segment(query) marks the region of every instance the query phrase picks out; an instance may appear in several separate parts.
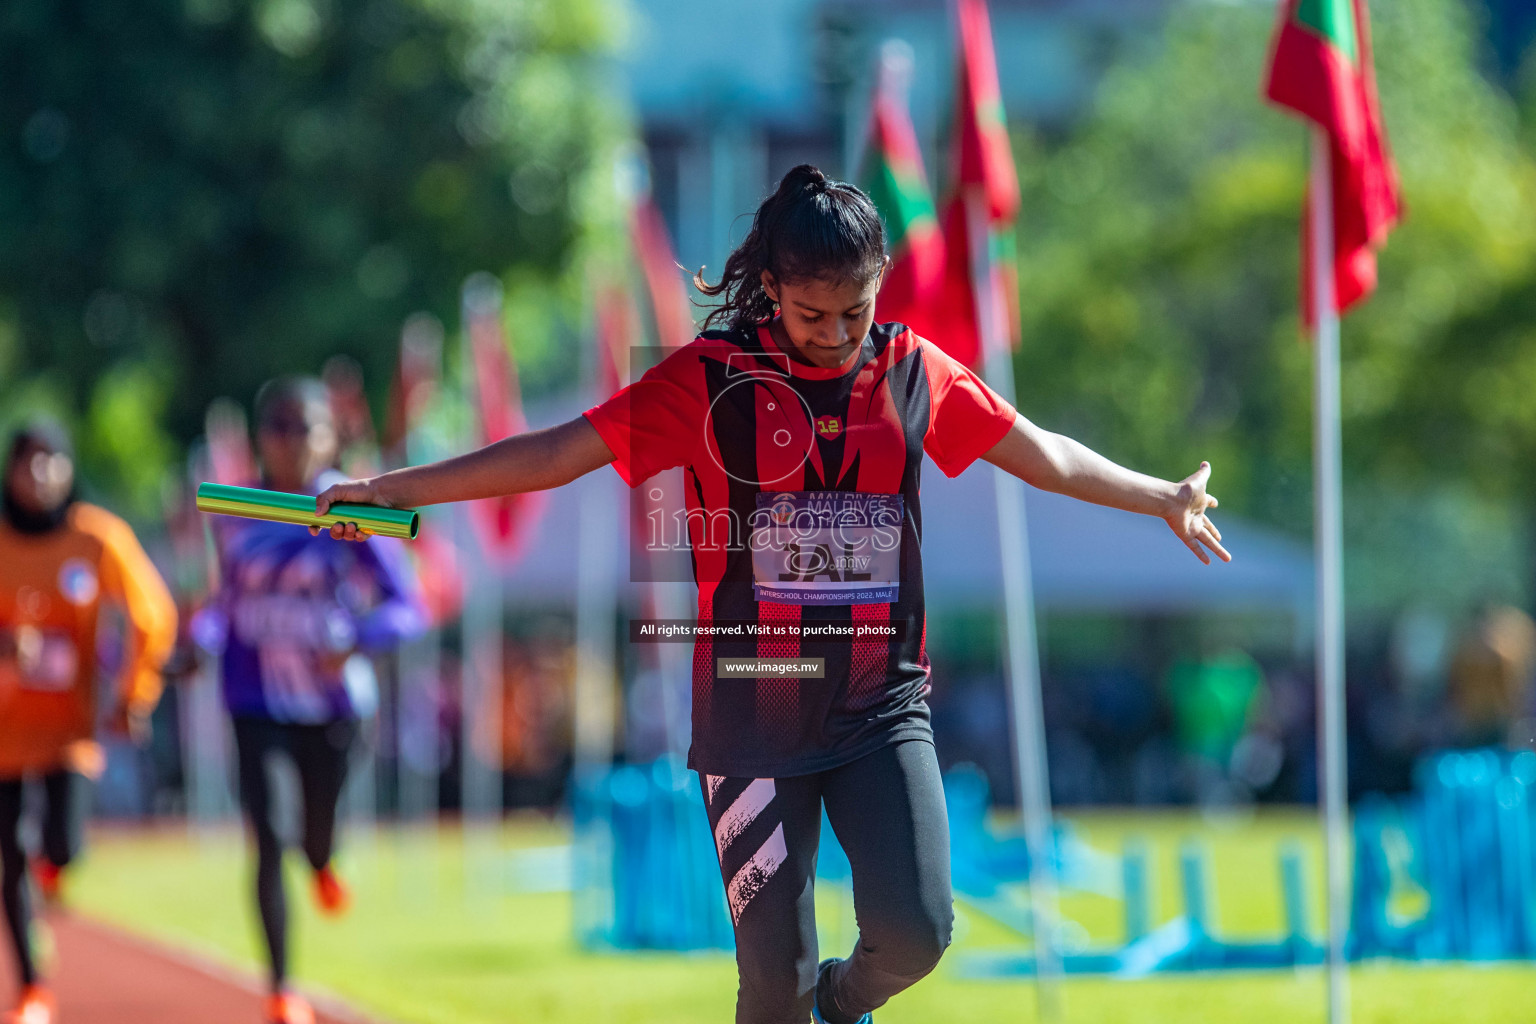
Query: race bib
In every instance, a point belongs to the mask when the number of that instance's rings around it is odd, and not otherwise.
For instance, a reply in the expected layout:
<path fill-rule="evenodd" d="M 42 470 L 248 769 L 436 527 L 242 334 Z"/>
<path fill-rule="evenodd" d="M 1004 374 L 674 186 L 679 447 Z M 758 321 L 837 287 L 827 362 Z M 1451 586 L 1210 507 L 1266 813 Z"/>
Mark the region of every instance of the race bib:
<path fill-rule="evenodd" d="M 901 495 L 835 491 L 765 493 L 758 493 L 751 534 L 755 599 L 806 605 L 829 605 L 895 603 L 898 599 L 903 508 Z"/>

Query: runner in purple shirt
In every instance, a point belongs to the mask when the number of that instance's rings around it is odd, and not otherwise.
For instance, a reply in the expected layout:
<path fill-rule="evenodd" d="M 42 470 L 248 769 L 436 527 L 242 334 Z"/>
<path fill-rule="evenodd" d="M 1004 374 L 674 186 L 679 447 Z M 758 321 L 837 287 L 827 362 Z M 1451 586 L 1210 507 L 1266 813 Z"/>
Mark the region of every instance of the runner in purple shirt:
<path fill-rule="evenodd" d="M 323 913 L 344 912 L 350 896 L 331 865 L 337 807 L 360 718 L 371 714 L 378 698 L 368 655 L 385 652 L 424 630 L 426 617 L 398 541 L 352 545 L 290 525 L 230 519 L 217 524 L 222 585 L 215 601 L 194 626 L 203 645 L 222 650 L 223 693 L 232 717 L 238 751 L 241 800 L 252 829 L 257 854 L 256 895 L 270 960 L 271 992 L 266 1011 L 269 1024 L 313 1024 L 312 1009 L 287 984 L 286 908 L 281 869 L 282 844 L 265 763 L 277 751 L 291 758 L 299 772 L 304 803 L 303 851 L 314 872 L 314 896 Z M 284 378 L 268 383 L 257 397 L 257 441 L 265 488 L 313 495 L 341 476 L 330 470 L 336 456 L 336 433 L 325 385 L 312 378 Z"/>

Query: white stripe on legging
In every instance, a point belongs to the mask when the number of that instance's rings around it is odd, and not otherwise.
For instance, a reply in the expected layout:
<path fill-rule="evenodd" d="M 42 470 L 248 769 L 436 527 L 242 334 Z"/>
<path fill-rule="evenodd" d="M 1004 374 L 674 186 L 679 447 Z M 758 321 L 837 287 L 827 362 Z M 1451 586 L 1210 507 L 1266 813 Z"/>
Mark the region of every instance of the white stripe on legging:
<path fill-rule="evenodd" d="M 705 777 L 707 789 L 707 802 L 712 804 L 717 792 L 726 777 L 706 774 Z"/>
<path fill-rule="evenodd" d="M 725 851 L 757 818 L 775 795 L 775 788 L 773 779 L 755 779 L 719 818 L 714 830 L 718 856 L 723 858 Z"/>
<path fill-rule="evenodd" d="M 736 874 L 727 887 L 727 895 L 734 922 L 739 923 L 741 915 L 747 905 L 763 887 L 787 857 L 787 851 L 782 822 L 747 863 Z"/>

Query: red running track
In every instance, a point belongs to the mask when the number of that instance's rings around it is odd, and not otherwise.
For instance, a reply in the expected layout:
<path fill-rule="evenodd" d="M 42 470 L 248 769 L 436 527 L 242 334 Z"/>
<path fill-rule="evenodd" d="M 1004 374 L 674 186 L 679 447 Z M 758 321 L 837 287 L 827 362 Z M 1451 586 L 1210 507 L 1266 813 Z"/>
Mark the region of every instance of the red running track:
<path fill-rule="evenodd" d="M 262 993 L 253 979 L 72 914 L 55 915 L 49 921 L 57 950 L 50 982 L 59 999 L 59 1024 L 262 1024 Z M 14 1006 L 17 991 L 9 941 L 0 930 L 0 1012 Z M 316 1007 L 318 1024 L 370 1024 L 365 1019 L 328 1003 Z"/>

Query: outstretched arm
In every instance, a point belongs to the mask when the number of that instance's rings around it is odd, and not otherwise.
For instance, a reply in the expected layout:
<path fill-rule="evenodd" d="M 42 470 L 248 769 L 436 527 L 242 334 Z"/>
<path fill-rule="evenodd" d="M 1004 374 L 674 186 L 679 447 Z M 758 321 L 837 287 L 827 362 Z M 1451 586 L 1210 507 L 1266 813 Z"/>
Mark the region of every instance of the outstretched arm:
<path fill-rule="evenodd" d="M 1069 437 L 1047 431 L 1018 414 L 1011 429 L 983 458 L 1038 488 L 1094 503 L 1161 517 L 1203 563 L 1211 563 L 1205 547 L 1226 562 L 1232 557 L 1221 545 L 1221 535 L 1206 513 L 1218 505 L 1217 499 L 1205 491 L 1211 468 L 1206 462 L 1190 476 L 1176 483 L 1138 473 L 1116 464 Z"/>
<path fill-rule="evenodd" d="M 560 486 L 612 461 L 615 456 L 584 415 L 559 426 L 514 435 L 468 453 L 423 466 L 403 468 L 365 480 L 343 482 L 329 488 L 317 497 L 317 513 L 324 514 L 333 503 L 360 503 L 399 508 L 412 508 L 430 504 L 487 498 Z M 355 524 L 335 524 L 330 535 L 339 539 L 361 539 Z"/>

